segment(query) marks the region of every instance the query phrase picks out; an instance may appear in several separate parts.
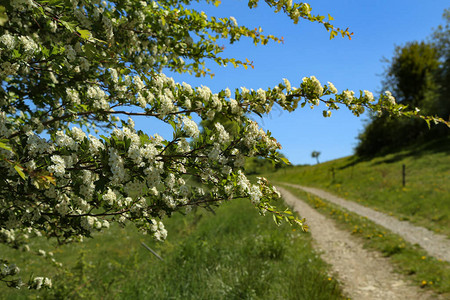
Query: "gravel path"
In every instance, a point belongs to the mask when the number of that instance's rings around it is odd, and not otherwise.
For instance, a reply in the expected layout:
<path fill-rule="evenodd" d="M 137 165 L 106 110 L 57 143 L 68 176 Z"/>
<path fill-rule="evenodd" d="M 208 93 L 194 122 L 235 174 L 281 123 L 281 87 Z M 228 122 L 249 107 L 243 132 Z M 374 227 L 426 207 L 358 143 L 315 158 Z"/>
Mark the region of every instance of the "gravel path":
<path fill-rule="evenodd" d="M 388 300 L 393 299 L 406 299 L 410 300 L 417 299 L 439 299 L 438 296 L 424 291 L 417 287 L 408 285 L 401 277 L 401 275 L 394 273 L 392 267 L 389 263 L 388 259 L 382 257 L 379 253 L 367 250 L 363 248 L 362 243 L 348 232 L 337 228 L 334 221 L 319 213 L 304 202 L 300 200 L 283 188 L 277 187 L 284 199 L 294 210 L 299 212 L 301 216 L 306 218 L 315 244 L 322 250 L 322 258 L 329 264 L 341 283 L 345 293 L 353 299 L 361 299 L 365 300 L 378 299 Z"/>
<path fill-rule="evenodd" d="M 322 190 L 293 184 L 283 183 L 283 184 L 300 189 L 336 204 L 360 215 L 366 217 L 370 220 L 378 224 L 403 237 L 407 241 L 413 244 L 418 244 L 432 256 L 438 259 L 441 259 L 450 262 L 450 240 L 445 235 L 437 234 L 425 228 L 413 225 L 406 221 L 400 221 L 395 218 L 358 204 L 354 202 L 345 200 Z"/>

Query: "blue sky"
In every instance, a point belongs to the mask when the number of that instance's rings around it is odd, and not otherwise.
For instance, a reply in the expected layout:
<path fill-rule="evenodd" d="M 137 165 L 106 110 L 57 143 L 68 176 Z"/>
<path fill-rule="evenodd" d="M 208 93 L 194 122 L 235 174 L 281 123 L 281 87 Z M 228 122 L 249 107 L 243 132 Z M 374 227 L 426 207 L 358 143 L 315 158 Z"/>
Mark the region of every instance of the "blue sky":
<path fill-rule="evenodd" d="M 234 16 L 239 24 L 252 28 L 261 26 L 266 34 L 284 37 L 284 44 L 271 43 L 265 46 L 254 46 L 250 40 L 243 40 L 232 45 L 226 45 L 225 56 L 243 60 L 247 58 L 254 62 L 255 69 L 234 68 L 230 67 L 218 68 L 210 64 L 216 75 L 214 79 L 172 75 L 177 82 L 185 81 L 194 86 L 207 85 L 214 91 L 228 87 L 232 90 L 243 86 L 254 89 L 272 87 L 287 78 L 293 86 L 299 86 L 302 77 L 314 75 L 324 84 L 328 81 L 333 82 L 339 91 L 349 89 L 357 91 L 366 89 L 375 93 L 380 91 L 383 70 L 387 65 L 381 61 L 383 57 L 391 58 L 396 45 L 404 45 L 407 41 L 426 40 L 437 26 L 443 23 L 442 14 L 445 8 L 450 8 L 448 0 L 417 1 L 413 0 L 349 0 L 339 1 L 324 0 L 307 2 L 311 5 L 313 14 L 330 15 L 334 18 L 333 25 L 355 32 L 352 41 L 339 36 L 329 41 L 329 35 L 321 25 L 301 20 L 296 26 L 282 13 L 276 14 L 261 0 L 258 9 L 249 10 L 245 0 L 222 0 L 222 4 L 217 8 L 211 5 L 200 4 L 195 6 L 209 15 L 224 17 Z M 357 118 L 343 109 L 333 112 L 332 118 L 323 118 L 321 108 L 310 109 L 305 107 L 299 109 L 292 113 L 275 109 L 265 119 L 255 118 L 264 129 L 271 131 L 283 147 L 282 151 L 293 164 L 314 164 L 316 159 L 311 158 L 311 151 L 321 151 L 320 162 L 351 155 L 357 142 L 356 136 L 362 131 L 366 117 Z M 145 126 L 147 131 L 154 131 L 138 121 L 137 126 Z M 162 128 L 154 128 L 156 132 L 160 132 Z M 161 135 L 167 136 L 164 128 Z"/>

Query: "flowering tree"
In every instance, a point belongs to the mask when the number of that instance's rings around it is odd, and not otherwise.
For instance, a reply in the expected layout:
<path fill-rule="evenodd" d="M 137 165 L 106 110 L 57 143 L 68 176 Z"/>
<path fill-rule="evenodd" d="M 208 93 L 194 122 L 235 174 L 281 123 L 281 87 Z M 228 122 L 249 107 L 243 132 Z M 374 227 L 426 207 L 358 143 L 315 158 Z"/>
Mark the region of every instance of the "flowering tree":
<path fill-rule="evenodd" d="M 208 87 L 192 87 L 185 83 L 179 84 L 164 74 L 164 70 L 201 76 L 209 74 L 205 61 L 212 61 L 220 65 L 250 66 L 250 62 L 221 57 L 222 48 L 215 42 L 220 38 L 227 39 L 232 43 L 246 37 L 253 39 L 255 44 L 281 40 L 277 37 L 263 35 L 261 29 L 251 29 L 238 25 L 234 18 L 213 18 L 188 7 L 190 0 L 172 0 L 150 1 L 14 0 L 0 6 L 0 195 L 0 242 L 15 248 L 25 248 L 33 236 L 45 236 L 64 243 L 76 241 L 109 227 L 112 222 L 131 223 L 160 241 L 168 235 L 161 220 L 177 211 L 214 204 L 238 198 L 247 198 L 263 213 L 272 213 L 277 222 L 282 220 L 303 226 L 303 222 L 287 211 L 279 211 L 270 203 L 281 196 L 264 178 L 253 185 L 241 171 L 246 157 L 265 157 L 277 161 L 280 144 L 247 116 L 267 114 L 275 104 L 290 112 L 299 106 L 326 104 L 325 118 L 341 103 L 358 116 L 367 108 L 377 111 L 384 110 L 397 115 L 413 115 L 417 112 L 408 112 L 387 93 L 376 101 L 370 92 L 337 91 L 333 84 L 322 85 L 314 76 L 303 78 L 299 87 L 292 87 L 287 80 L 268 90 L 226 89 L 214 94 Z M 351 37 L 351 32 L 334 27 L 324 17 L 312 15 L 310 5 L 289 0 L 264 0 L 275 12 L 282 11 L 296 23 L 302 19 L 322 24 L 332 36 Z M 19 268 L 5 257 L 1 257 L 0 280 L 14 287 L 25 285 L 31 288 L 50 287 L 52 282 L 46 277 L 37 277 L 23 284 L 17 276 Z M 135 130 L 132 118 L 159 118 L 173 127 L 173 138 L 167 141 L 156 133 Z M 230 134 L 220 122 L 201 132 L 192 116 L 202 120 L 228 120 L 236 124 L 238 134 Z M 203 184 L 199 187 L 186 183 L 192 177 Z M 259 0 L 248 0 L 251 9 L 258 5 Z M 98 128 L 103 135 L 90 135 Z M 205 0 L 217 6 L 221 1 Z M 120 121 L 119 116 L 129 117 L 127 121 Z"/>

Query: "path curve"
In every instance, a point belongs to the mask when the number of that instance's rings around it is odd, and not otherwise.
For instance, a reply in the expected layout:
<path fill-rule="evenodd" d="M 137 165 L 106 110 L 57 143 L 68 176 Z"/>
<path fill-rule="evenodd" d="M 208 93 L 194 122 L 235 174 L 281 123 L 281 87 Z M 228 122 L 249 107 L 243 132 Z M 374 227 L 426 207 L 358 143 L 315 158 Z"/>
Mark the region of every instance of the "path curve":
<path fill-rule="evenodd" d="M 346 294 L 353 299 L 373 300 L 384 299 L 389 300 L 406 299 L 411 300 L 418 299 L 422 300 L 435 299 L 439 299 L 439 296 L 410 285 L 403 280 L 400 274 L 394 273 L 388 259 L 384 258 L 377 252 L 364 249 L 361 241 L 353 236 L 349 232 L 339 229 L 333 220 L 327 218 L 296 197 L 286 190 L 281 187 L 277 186 L 287 204 L 307 219 L 314 242 L 323 252 L 321 256 L 323 260 L 330 264 L 333 271 L 337 276 Z"/>
<path fill-rule="evenodd" d="M 406 221 L 401 221 L 395 218 L 348 200 L 343 199 L 320 189 L 293 184 L 283 183 L 285 185 L 300 189 L 336 204 L 360 215 L 365 217 L 374 222 L 399 235 L 407 241 L 413 244 L 418 244 L 432 256 L 436 258 L 450 262 L 450 240 L 444 235 L 435 233 L 425 228 L 414 225 Z"/>

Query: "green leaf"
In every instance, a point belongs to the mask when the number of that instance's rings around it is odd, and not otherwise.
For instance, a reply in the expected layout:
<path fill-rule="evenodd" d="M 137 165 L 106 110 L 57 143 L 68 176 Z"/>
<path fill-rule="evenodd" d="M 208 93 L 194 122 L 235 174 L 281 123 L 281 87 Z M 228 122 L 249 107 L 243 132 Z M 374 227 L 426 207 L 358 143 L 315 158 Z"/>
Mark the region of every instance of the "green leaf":
<path fill-rule="evenodd" d="M 149 136 L 146 134 L 140 132 L 139 136 L 140 138 L 141 145 L 143 145 L 147 144 L 150 140 Z"/>
<path fill-rule="evenodd" d="M 90 31 L 88 30 L 77 29 L 78 33 L 79 33 L 81 38 L 85 39 L 89 39 L 89 38 L 91 35 Z"/>
<path fill-rule="evenodd" d="M 47 58 L 50 56 L 50 50 L 46 48 L 47 47 L 41 45 L 41 51 L 46 59 Z"/>
<path fill-rule="evenodd" d="M 337 36 L 338 33 L 337 32 L 332 30 L 330 33 L 330 40 Z"/>
<path fill-rule="evenodd" d="M 6 10 L 4 6 L 0 6 L 0 26 L 2 26 L 8 21 L 8 17 L 6 13 Z"/>
<path fill-rule="evenodd" d="M 173 127 L 174 131 L 177 131 L 177 125 L 173 120 L 169 120 L 168 123 Z"/>
<path fill-rule="evenodd" d="M 285 157 L 281 157 L 280 160 L 284 162 L 285 164 L 290 165 L 291 165 L 290 161 L 286 158 Z"/>
<path fill-rule="evenodd" d="M 110 138 L 109 138 L 104 135 L 100 135 L 101 138 L 106 142 L 110 142 Z"/>
<path fill-rule="evenodd" d="M 18 59 L 19 58 L 23 55 L 16 49 L 15 50 L 14 48 L 13 53 L 14 58 Z"/>
<path fill-rule="evenodd" d="M 13 150 L 8 144 L 3 141 L 0 141 L 0 148 L 4 149 L 8 151 L 13 152 Z"/>
<path fill-rule="evenodd" d="M 23 180 L 27 179 L 26 178 L 26 176 L 22 170 L 24 169 L 21 166 L 17 165 L 15 165 L 14 168 Z"/>
<path fill-rule="evenodd" d="M 278 224 L 278 221 L 275 214 L 272 215 L 272 216 L 275 223 Z"/>
<path fill-rule="evenodd" d="M 62 25 L 71 32 L 75 31 L 74 30 L 74 28 L 73 24 L 70 24 L 70 23 L 63 20 L 59 20 Z"/>

